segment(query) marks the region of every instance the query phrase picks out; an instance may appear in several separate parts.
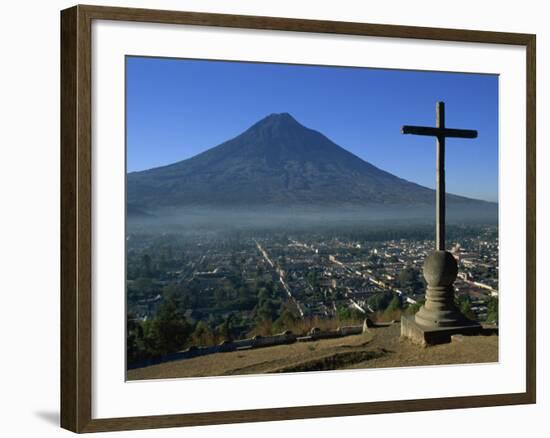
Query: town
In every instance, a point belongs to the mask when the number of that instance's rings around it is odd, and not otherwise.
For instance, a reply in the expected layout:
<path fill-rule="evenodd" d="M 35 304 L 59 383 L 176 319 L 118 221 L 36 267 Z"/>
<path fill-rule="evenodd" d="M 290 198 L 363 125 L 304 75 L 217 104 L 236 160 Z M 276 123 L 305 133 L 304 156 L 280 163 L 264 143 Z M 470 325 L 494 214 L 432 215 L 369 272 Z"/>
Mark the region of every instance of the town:
<path fill-rule="evenodd" d="M 425 290 L 422 268 L 425 257 L 433 250 L 433 238 L 427 229 L 414 229 L 404 231 L 350 232 L 270 232 L 236 231 L 231 233 L 127 234 L 127 299 L 129 328 L 154 320 L 163 303 L 172 301 L 188 328 L 187 344 L 206 345 L 253 335 L 266 335 L 318 325 L 337 325 L 343 321 L 359 322 L 368 317 L 375 320 L 398 319 L 401 312 L 416 312 L 423 302 Z M 498 233 L 497 226 L 455 226 L 450 228 L 448 245 L 459 264 L 459 273 L 454 285 L 456 299 L 461 309 L 469 318 L 482 322 L 498 323 Z"/>

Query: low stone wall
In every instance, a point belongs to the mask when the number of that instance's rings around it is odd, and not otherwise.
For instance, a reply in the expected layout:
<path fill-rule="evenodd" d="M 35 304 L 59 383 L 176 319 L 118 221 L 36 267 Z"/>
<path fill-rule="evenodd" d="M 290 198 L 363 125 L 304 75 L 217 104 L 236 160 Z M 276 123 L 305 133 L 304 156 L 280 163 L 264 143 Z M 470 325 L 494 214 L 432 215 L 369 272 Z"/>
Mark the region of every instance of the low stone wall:
<path fill-rule="evenodd" d="M 212 346 L 208 347 L 191 347 L 183 351 L 172 353 L 161 357 L 150 359 L 145 360 L 128 364 L 127 369 L 133 369 L 140 368 L 144 367 L 172 361 L 192 358 L 204 355 L 212 354 L 220 352 L 220 346 Z"/>
<path fill-rule="evenodd" d="M 128 365 L 128 369 L 133 369 L 176 360 L 187 359 L 211 354 L 267 347 L 289 344 L 299 341 L 300 342 L 314 341 L 324 339 L 328 339 L 360 334 L 366 330 L 367 324 L 341 327 L 335 330 L 322 331 L 318 328 L 312 328 L 307 336 L 298 337 L 290 331 L 271 336 L 256 336 L 252 338 L 232 341 L 225 341 L 218 345 L 206 347 L 202 347 L 192 346 L 185 350 L 167 355 L 160 358 L 143 361 Z"/>
<path fill-rule="evenodd" d="M 329 339 L 347 336 L 351 335 L 355 335 L 363 333 L 366 329 L 368 325 L 362 324 L 364 325 L 348 326 L 340 327 L 335 330 L 327 330 L 323 331 L 316 327 L 312 328 L 308 334 L 304 336 L 297 338 L 297 341 L 303 342 L 314 341 L 324 339 Z"/>
<path fill-rule="evenodd" d="M 340 327 L 338 330 L 341 336 L 345 336 L 352 335 L 362 334 L 364 330 L 364 325 L 359 325 L 355 326 L 348 326 Z"/>
<path fill-rule="evenodd" d="M 261 336 L 257 336 L 253 338 L 253 348 L 258 348 L 271 346 L 288 344 L 296 342 L 296 336 L 292 332 L 289 331 L 273 336 L 267 336 L 263 337 Z"/>
<path fill-rule="evenodd" d="M 292 332 L 288 331 L 283 333 L 271 336 L 256 336 L 252 338 L 232 341 L 224 341 L 217 347 L 219 352 L 224 352 L 254 348 L 258 348 L 292 343 L 296 341 L 296 337 Z"/>

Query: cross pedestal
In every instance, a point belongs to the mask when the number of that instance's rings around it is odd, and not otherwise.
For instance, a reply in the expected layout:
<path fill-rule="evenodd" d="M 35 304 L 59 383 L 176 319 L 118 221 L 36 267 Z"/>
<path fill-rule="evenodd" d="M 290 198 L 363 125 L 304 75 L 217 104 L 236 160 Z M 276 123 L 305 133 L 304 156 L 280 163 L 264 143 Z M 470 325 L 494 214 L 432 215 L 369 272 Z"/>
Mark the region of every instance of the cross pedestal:
<path fill-rule="evenodd" d="M 426 302 L 414 316 L 403 316 L 401 322 L 401 336 L 408 338 L 414 342 L 423 345 L 427 345 L 450 342 L 453 334 L 479 334 L 482 327 L 476 322 L 470 320 L 457 309 L 454 299 L 454 289 L 453 284 L 456 278 L 458 270 L 457 263 L 453 255 L 447 251 L 435 250 L 426 258 L 423 269 L 423 274 L 427 283 Z"/>
<path fill-rule="evenodd" d="M 443 102 L 438 102 L 436 109 L 436 127 L 403 126 L 402 133 L 409 134 L 435 136 L 437 148 L 436 175 L 436 228 L 435 249 L 424 261 L 423 274 L 427 284 L 426 298 L 425 303 L 414 316 L 403 316 L 401 322 L 401 336 L 408 338 L 415 342 L 423 345 L 427 345 L 450 342 L 452 334 L 475 334 L 480 333 L 481 327 L 479 323 L 470 320 L 457 309 L 454 299 L 454 289 L 453 284 L 457 276 L 458 270 L 457 262 L 452 254 L 445 250 L 445 141 L 445 137 L 473 138 L 477 137 L 477 132 L 472 130 L 452 129 L 445 128 L 445 114 Z"/>

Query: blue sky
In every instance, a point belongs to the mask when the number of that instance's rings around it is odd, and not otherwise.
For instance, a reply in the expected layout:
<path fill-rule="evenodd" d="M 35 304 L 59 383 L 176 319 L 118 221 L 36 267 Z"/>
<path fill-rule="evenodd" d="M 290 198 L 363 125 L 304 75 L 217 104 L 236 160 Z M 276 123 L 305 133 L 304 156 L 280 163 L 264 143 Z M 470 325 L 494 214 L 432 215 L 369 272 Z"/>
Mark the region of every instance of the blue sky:
<path fill-rule="evenodd" d="M 437 100 L 446 102 L 446 127 L 479 130 L 476 140 L 448 139 L 446 151 L 446 179 L 448 192 L 491 201 L 498 201 L 498 76 L 490 75 L 336 67 L 132 57 L 126 58 L 127 171 L 135 171 L 160 166 L 191 157 L 238 135 L 259 120 L 272 113 L 288 112 L 305 126 L 320 131 L 336 143 L 365 160 L 398 176 L 431 188 L 435 188 L 435 139 L 428 137 L 402 135 L 399 128 L 404 124 L 435 125 L 435 107 Z"/>

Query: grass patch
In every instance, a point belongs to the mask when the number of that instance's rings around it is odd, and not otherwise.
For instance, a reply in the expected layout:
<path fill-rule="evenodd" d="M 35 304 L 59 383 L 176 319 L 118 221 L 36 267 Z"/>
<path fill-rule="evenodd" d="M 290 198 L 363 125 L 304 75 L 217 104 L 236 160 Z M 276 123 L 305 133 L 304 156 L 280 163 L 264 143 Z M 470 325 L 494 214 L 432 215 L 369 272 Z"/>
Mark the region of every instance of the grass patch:
<path fill-rule="evenodd" d="M 387 354 L 389 352 L 383 348 L 371 351 L 357 351 L 338 353 L 294 365 L 281 368 L 275 371 L 279 373 L 294 372 L 317 371 L 326 371 L 340 369 L 350 365 L 381 357 Z"/>

